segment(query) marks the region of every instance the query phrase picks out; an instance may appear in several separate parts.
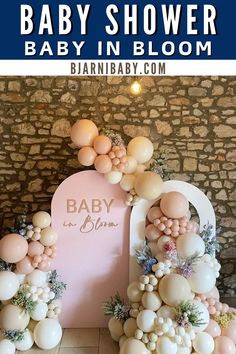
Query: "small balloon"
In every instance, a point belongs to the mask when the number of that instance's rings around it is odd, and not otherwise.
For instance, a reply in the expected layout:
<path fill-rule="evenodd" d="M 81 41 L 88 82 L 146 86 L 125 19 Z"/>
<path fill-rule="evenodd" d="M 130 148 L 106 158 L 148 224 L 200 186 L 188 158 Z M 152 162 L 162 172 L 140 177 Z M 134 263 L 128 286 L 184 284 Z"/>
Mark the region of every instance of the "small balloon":
<path fill-rule="evenodd" d="M 100 155 L 96 157 L 94 165 L 96 170 L 100 173 L 104 174 L 109 173 L 112 169 L 112 163 L 110 158 L 106 155 Z"/>
<path fill-rule="evenodd" d="M 155 324 L 155 320 L 157 317 L 156 313 L 154 311 L 145 309 L 140 312 L 139 313 L 137 317 L 137 324 L 138 328 L 147 333 L 154 331 Z"/>
<path fill-rule="evenodd" d="M 148 212 L 147 217 L 150 222 L 153 223 L 154 220 L 157 219 L 158 219 L 163 216 L 163 214 L 160 208 L 161 207 L 152 207 Z"/>
<path fill-rule="evenodd" d="M 120 182 L 122 178 L 123 175 L 122 172 L 118 171 L 112 171 L 108 172 L 108 173 L 104 175 L 105 179 L 111 184 L 116 184 Z"/>
<path fill-rule="evenodd" d="M 27 256 L 19 262 L 16 263 L 16 269 L 19 273 L 24 274 L 30 274 L 34 269 L 34 267 L 32 265 L 32 259 L 28 256 Z"/>
<path fill-rule="evenodd" d="M 108 328 L 110 332 L 113 336 L 117 337 L 118 340 L 124 334 L 123 323 L 114 317 L 111 317 L 108 323 Z"/>
<path fill-rule="evenodd" d="M 214 338 L 215 338 L 221 335 L 221 329 L 219 325 L 215 320 L 211 319 L 210 320 L 208 326 L 205 330 L 205 331 L 209 334 Z"/>
<path fill-rule="evenodd" d="M 56 232 L 50 227 L 46 227 L 46 228 L 42 230 L 41 235 L 40 242 L 45 246 L 51 246 L 55 244 L 57 240 L 58 236 Z"/>
<path fill-rule="evenodd" d="M 88 146 L 81 148 L 78 153 L 78 161 L 79 161 L 81 165 L 85 166 L 89 166 L 93 165 L 97 156 L 97 154 L 93 148 Z"/>
<path fill-rule="evenodd" d="M 51 218 L 50 214 L 44 211 L 39 211 L 33 215 L 32 222 L 34 226 L 34 227 L 38 227 L 42 229 L 47 227 L 50 226 L 51 222 Z"/>
<path fill-rule="evenodd" d="M 0 274 L 0 301 L 3 301 L 11 299 L 17 292 L 19 288 L 19 281 L 15 273 L 14 273 L 10 271 L 1 271 Z"/>
<path fill-rule="evenodd" d="M 193 346 L 196 351 L 202 354 L 210 354 L 213 352 L 214 348 L 214 341 L 211 335 L 207 333 L 203 332 L 199 332 L 201 333 L 197 333 L 195 338 L 193 341 Z"/>
<path fill-rule="evenodd" d="M 34 269 L 27 277 L 27 282 L 31 285 L 39 287 L 45 286 L 45 285 L 47 281 L 47 275 L 46 273 L 41 271 L 42 270 Z"/>
<path fill-rule="evenodd" d="M 136 170 L 138 164 L 137 163 L 136 159 L 134 157 L 127 155 L 126 158 L 126 165 L 123 172 L 126 174 L 133 174 Z"/>
<path fill-rule="evenodd" d="M 15 342 L 15 346 L 18 351 L 28 351 L 33 346 L 34 342 L 33 333 L 28 329 L 26 329 L 24 333 L 24 336 L 22 340 L 18 341 Z"/>
<path fill-rule="evenodd" d="M 0 340 L 0 354 L 15 354 L 15 350 L 16 348 L 14 344 L 15 343 L 13 343 L 8 339 L 4 339 Z"/>
<path fill-rule="evenodd" d="M 148 240 L 151 241 L 158 239 L 162 234 L 163 233 L 159 231 L 153 224 L 149 224 L 145 229 L 145 235 Z"/>
<path fill-rule="evenodd" d="M 34 330 L 34 338 L 35 342 L 39 348 L 46 350 L 50 350 L 58 345 L 61 339 L 62 335 L 62 329 L 58 321 L 54 319 L 43 319 L 43 320 L 39 322 L 36 326 Z"/>
<path fill-rule="evenodd" d="M 28 251 L 28 255 L 31 257 L 39 256 L 44 253 L 44 247 L 40 242 L 36 241 L 33 241 L 29 243 Z"/>
<path fill-rule="evenodd" d="M 100 135 L 95 138 L 93 144 L 94 149 L 97 154 L 102 154 L 100 155 L 108 154 L 112 147 L 112 144 L 111 139 L 104 135 Z"/>
<path fill-rule="evenodd" d="M 127 174 L 123 176 L 120 183 L 120 188 L 121 186 L 122 190 L 127 191 L 127 192 L 133 189 L 134 187 L 135 182 L 136 178 L 134 175 L 130 174 Z"/>

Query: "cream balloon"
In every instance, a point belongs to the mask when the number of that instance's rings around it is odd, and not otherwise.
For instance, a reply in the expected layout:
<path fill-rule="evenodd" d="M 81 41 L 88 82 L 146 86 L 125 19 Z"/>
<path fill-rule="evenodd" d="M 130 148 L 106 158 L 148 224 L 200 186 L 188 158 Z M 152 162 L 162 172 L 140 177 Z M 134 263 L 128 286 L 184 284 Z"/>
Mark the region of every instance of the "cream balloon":
<path fill-rule="evenodd" d="M 190 277 L 188 277 L 188 281 L 191 287 L 192 291 L 199 294 L 203 294 L 208 292 L 215 286 L 216 280 L 215 274 L 214 271 L 208 264 L 204 263 L 197 263 L 192 266 L 193 271 Z"/>
<path fill-rule="evenodd" d="M 127 154 L 135 158 L 138 163 L 144 163 L 151 159 L 153 154 L 153 150 L 154 150 L 152 142 L 147 138 L 145 137 L 139 136 L 134 138 L 129 142 L 129 143 L 127 147 Z"/>
<path fill-rule="evenodd" d="M 49 226 L 42 230 L 41 235 L 40 242 L 45 246 L 51 246 L 55 244 L 57 240 L 58 236 L 56 232 Z"/>
<path fill-rule="evenodd" d="M 44 211 L 39 211 L 33 215 L 32 222 L 34 226 L 34 227 L 38 227 L 42 229 L 46 228 L 46 227 L 50 226 L 51 222 L 51 218 L 50 214 Z"/>
<path fill-rule="evenodd" d="M 34 271 L 30 273 L 27 277 L 27 282 L 31 285 L 37 286 L 38 287 L 42 287 L 46 284 L 47 280 L 47 273 L 37 269 L 34 270 Z"/>
<path fill-rule="evenodd" d="M 156 353 L 159 354 L 177 354 L 177 344 L 173 342 L 167 336 L 163 336 L 158 338 L 157 343 Z"/>
<path fill-rule="evenodd" d="M 161 307 L 162 301 L 159 295 L 156 291 L 152 291 L 154 292 L 145 292 L 142 297 L 142 304 L 144 308 L 149 310 L 156 311 Z"/>
<path fill-rule="evenodd" d="M 134 337 L 135 332 L 137 328 L 137 326 L 136 319 L 132 318 L 130 318 L 126 320 L 124 324 L 124 332 L 125 334 L 128 338 L 133 337 Z"/>
<path fill-rule="evenodd" d="M 46 350 L 49 350 L 57 346 L 61 339 L 62 335 L 62 329 L 58 321 L 54 319 L 43 319 L 43 320 L 39 322 L 36 326 L 34 330 L 34 338 L 35 342 L 39 348 Z"/>
<path fill-rule="evenodd" d="M 19 288 L 19 282 L 18 278 L 15 273 L 14 273 L 10 271 L 4 271 L 0 272 L 0 301 L 7 300 L 11 299 L 17 292 Z"/>
<path fill-rule="evenodd" d="M 162 305 L 164 306 L 161 306 L 159 310 L 157 312 L 158 317 L 168 318 L 172 318 L 170 319 L 175 320 L 176 316 L 176 312 L 175 308 L 171 307 L 167 305 Z"/>
<path fill-rule="evenodd" d="M 136 169 L 134 173 L 134 174 L 136 177 L 144 172 L 147 168 L 147 166 L 143 164 L 138 164 Z"/>
<path fill-rule="evenodd" d="M 195 254 L 198 254 L 199 256 L 203 256 L 205 252 L 205 244 L 203 240 L 199 235 L 190 232 L 183 235 L 180 235 L 177 239 L 176 244 L 178 255 L 182 258 L 186 258 L 190 257 Z"/>
<path fill-rule="evenodd" d="M 22 331 L 28 326 L 30 319 L 30 317 L 28 313 L 21 308 L 12 304 L 9 304 L 4 307 L 1 312 L 1 327 L 5 330 L 17 330 Z"/>
<path fill-rule="evenodd" d="M 144 343 L 136 339 L 132 338 L 128 338 L 123 344 L 122 346 L 119 354 L 151 354 L 151 353 L 146 347 Z"/>
<path fill-rule="evenodd" d="M 135 182 L 136 178 L 134 175 L 131 174 L 127 174 L 123 176 L 120 182 L 120 186 L 122 190 L 127 191 L 127 192 L 133 189 L 134 187 Z"/>
<path fill-rule="evenodd" d="M 137 317 L 137 325 L 143 332 L 147 332 L 148 333 L 153 331 L 155 326 L 155 320 L 157 317 L 156 313 L 154 311 L 148 310 L 145 309 L 140 312 L 139 313 Z"/>
<path fill-rule="evenodd" d="M 135 172 L 138 164 L 136 159 L 134 157 L 127 155 L 126 158 L 126 165 L 123 171 L 126 174 L 131 174 Z"/>
<path fill-rule="evenodd" d="M 24 338 L 20 341 L 16 341 L 15 344 L 16 349 L 20 351 L 26 351 L 30 349 L 33 345 L 34 344 L 34 340 L 33 333 L 28 329 L 26 329 L 24 333 Z"/>
<path fill-rule="evenodd" d="M 31 318 L 36 321 L 40 321 L 46 318 L 47 313 L 48 309 L 48 307 L 46 303 L 42 301 L 37 301 L 37 302 L 33 311 L 31 315 Z"/>
<path fill-rule="evenodd" d="M 111 317 L 108 323 L 108 328 L 111 334 L 117 337 L 117 341 L 119 341 L 119 339 L 124 333 L 123 325 L 123 321 L 121 321 L 115 318 L 116 317 Z"/>
<path fill-rule="evenodd" d="M 190 347 L 185 347 L 178 345 L 177 348 L 177 353 L 175 354 L 191 354 L 192 352 L 192 347 L 188 348 Z"/>
<path fill-rule="evenodd" d="M 201 333 L 197 333 L 195 338 L 193 341 L 193 348 L 198 352 L 202 354 L 210 354 L 213 352 L 214 348 L 214 339 L 208 333 L 204 332 L 199 332 Z"/>
<path fill-rule="evenodd" d="M 182 302 L 187 301 L 192 299 L 191 289 L 189 284 L 187 280 L 182 276 L 181 275 L 172 273 L 172 274 L 167 275 L 162 278 L 159 284 L 159 293 L 162 299 L 167 305 L 172 306 L 176 306 Z"/>
<path fill-rule="evenodd" d="M 21 285 L 25 283 L 26 275 L 26 274 L 19 273 L 16 269 L 14 272 L 18 279 L 19 284 Z"/>
<path fill-rule="evenodd" d="M 119 340 L 119 347 L 121 348 L 124 343 L 128 338 L 124 335 L 122 335 Z"/>
<path fill-rule="evenodd" d="M 134 187 L 136 192 L 138 196 L 144 199 L 151 200 L 153 200 L 157 198 L 161 193 L 163 182 L 160 176 L 156 173 L 149 171 L 145 171 L 137 176 Z"/>
<path fill-rule="evenodd" d="M 191 304 L 195 307 L 196 311 L 200 314 L 199 318 L 200 322 L 202 322 L 203 323 L 198 326 L 193 326 L 193 330 L 197 333 L 204 331 L 207 327 L 208 327 L 210 319 L 208 310 L 205 305 L 200 302 L 197 300 L 191 300 L 190 303 Z"/>
<path fill-rule="evenodd" d="M 128 286 L 127 291 L 127 295 L 130 301 L 133 302 L 140 302 L 143 294 L 143 292 L 139 290 L 138 285 L 139 283 L 136 281 L 134 281 Z"/>
<path fill-rule="evenodd" d="M 118 171 L 112 171 L 108 172 L 108 173 L 104 175 L 105 179 L 111 184 L 118 184 L 121 180 L 123 175 L 122 172 Z"/>
<path fill-rule="evenodd" d="M 0 339 L 0 354 L 15 354 L 15 348 L 16 350 L 14 343 L 13 344 L 10 340 L 6 339 L 2 339 L 1 341 Z"/>

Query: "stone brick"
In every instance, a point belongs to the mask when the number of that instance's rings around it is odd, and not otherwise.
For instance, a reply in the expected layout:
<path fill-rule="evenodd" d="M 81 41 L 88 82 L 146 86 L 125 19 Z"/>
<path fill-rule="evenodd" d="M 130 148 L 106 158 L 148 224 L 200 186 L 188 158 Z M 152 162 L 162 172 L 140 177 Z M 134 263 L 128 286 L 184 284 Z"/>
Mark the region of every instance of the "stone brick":
<path fill-rule="evenodd" d="M 81 81 L 81 86 L 79 92 L 78 91 L 79 96 L 97 96 L 98 94 L 99 86 L 100 86 L 98 82 L 94 81 Z"/>
<path fill-rule="evenodd" d="M 120 120 L 125 121 L 127 119 L 125 115 L 122 113 L 117 113 L 115 114 L 114 115 L 114 119 L 116 120 Z"/>
<path fill-rule="evenodd" d="M 236 96 L 232 96 L 234 97 L 223 97 L 219 98 L 218 102 L 217 100 L 217 105 L 220 107 L 228 108 L 231 107 L 236 107 Z"/>
<path fill-rule="evenodd" d="M 26 135 L 34 135 L 36 131 L 36 130 L 32 124 L 30 123 L 20 123 L 22 124 L 18 124 L 11 127 L 12 132 L 17 134 Z"/>
<path fill-rule="evenodd" d="M 47 160 L 49 161 L 39 161 L 37 164 L 37 168 L 38 166 L 39 170 L 50 169 L 48 170 L 53 170 L 53 169 L 57 170 L 59 166 L 59 163 L 55 161 Z"/>
<path fill-rule="evenodd" d="M 173 130 L 170 124 L 167 122 L 159 120 L 156 120 L 155 122 L 157 133 L 165 136 L 169 136 L 172 132 Z"/>
<path fill-rule="evenodd" d="M 210 80 L 204 80 L 201 82 L 201 86 L 207 88 L 211 88 L 212 84 L 212 81 Z"/>
<path fill-rule="evenodd" d="M 233 127 L 226 125 L 219 124 L 221 125 L 214 127 L 214 131 L 216 135 L 217 136 L 221 138 L 234 137 L 236 137 L 236 129 L 233 128 Z"/>
<path fill-rule="evenodd" d="M 189 96 L 198 97 L 203 97 L 207 95 L 207 90 L 203 88 L 197 87 L 190 87 L 188 90 L 188 94 Z"/>
<path fill-rule="evenodd" d="M 9 192 L 19 192 L 21 189 L 21 183 L 17 182 L 14 183 L 10 184 L 7 184 L 6 186 L 6 190 Z"/>
<path fill-rule="evenodd" d="M 122 81 L 123 80 L 122 76 L 108 76 L 107 79 L 107 83 L 110 85 L 119 85 Z"/>
<path fill-rule="evenodd" d="M 184 161 L 184 166 L 183 164 L 184 171 L 196 171 L 197 167 L 197 160 L 192 158 L 185 158 Z"/>
<path fill-rule="evenodd" d="M 39 178 L 36 179 L 31 181 L 30 180 L 28 187 L 28 191 L 34 193 L 34 192 L 38 192 L 42 190 L 42 188 L 43 180 Z"/>
<path fill-rule="evenodd" d="M 188 98 L 184 97 L 176 97 L 178 98 L 173 98 L 169 100 L 170 104 L 175 105 L 188 105 L 190 104 L 190 100 Z"/>
<path fill-rule="evenodd" d="M 226 201 L 224 200 L 227 200 L 227 195 L 225 190 L 223 188 L 221 191 L 216 194 L 216 199 L 222 200 Z"/>
<path fill-rule="evenodd" d="M 25 155 L 18 153 L 11 153 L 10 156 L 12 161 L 25 161 L 26 159 Z"/>
<path fill-rule="evenodd" d="M 208 131 L 207 127 L 203 126 L 197 126 L 199 127 L 194 127 L 194 133 L 199 136 L 202 137 L 206 137 L 208 135 Z"/>
<path fill-rule="evenodd" d="M 118 95 L 118 96 L 114 98 L 110 98 L 109 101 L 109 102 L 114 104 L 117 105 L 129 105 L 131 104 L 131 100 L 128 98 L 122 95 Z"/>
<path fill-rule="evenodd" d="M 66 92 L 68 93 L 63 94 L 60 99 L 61 102 L 67 104 L 72 104 L 72 105 L 76 104 L 77 101 L 74 95 L 73 96 L 70 92 Z"/>
<path fill-rule="evenodd" d="M 0 94 L 0 101 L 12 103 L 24 103 L 26 100 L 27 99 L 19 94 L 15 93 L 8 93 L 6 94 Z"/>
<path fill-rule="evenodd" d="M 0 81 L 0 92 L 6 91 L 5 90 L 5 88 L 6 86 L 4 81 Z"/>
<path fill-rule="evenodd" d="M 123 127 L 124 133 L 132 138 L 136 137 L 137 136 L 142 136 L 149 137 L 150 135 L 150 127 L 130 125 L 124 125 Z"/>
<path fill-rule="evenodd" d="M 160 106 L 160 107 L 165 105 L 166 101 L 164 97 L 160 95 L 155 95 L 153 99 L 147 101 L 147 105 L 150 106 Z"/>
<path fill-rule="evenodd" d="M 223 94 L 224 92 L 224 87 L 220 85 L 215 85 L 213 86 L 212 95 L 215 96 L 219 96 Z"/>
<path fill-rule="evenodd" d="M 34 92 L 30 98 L 30 101 L 33 102 L 47 103 L 51 103 L 52 101 L 52 97 L 50 93 L 48 91 L 44 90 L 38 90 Z"/>
<path fill-rule="evenodd" d="M 18 81 L 9 81 L 8 86 L 8 90 L 11 91 L 16 92 L 20 92 L 21 87 L 21 83 Z"/>
<path fill-rule="evenodd" d="M 200 122 L 200 118 L 193 116 L 187 116 L 183 117 L 183 123 L 186 124 L 192 125 L 197 124 L 201 123 Z"/>
<path fill-rule="evenodd" d="M 160 114 L 157 110 L 153 109 L 151 109 L 150 112 L 149 117 L 152 118 L 156 118 L 160 116 Z"/>
<path fill-rule="evenodd" d="M 69 137 L 70 135 L 71 126 L 69 121 L 66 119 L 62 118 L 54 122 L 51 132 L 51 135 L 54 136 L 65 137 Z"/>
<path fill-rule="evenodd" d="M 229 151 L 226 156 L 226 160 L 229 161 L 236 162 L 236 150 L 232 151 Z"/>

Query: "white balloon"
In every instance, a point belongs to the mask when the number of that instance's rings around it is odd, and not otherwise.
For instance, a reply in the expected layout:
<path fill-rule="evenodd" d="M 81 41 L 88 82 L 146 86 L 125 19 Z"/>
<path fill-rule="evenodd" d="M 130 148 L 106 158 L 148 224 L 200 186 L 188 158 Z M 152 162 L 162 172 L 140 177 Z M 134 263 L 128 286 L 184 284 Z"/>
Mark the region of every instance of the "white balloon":
<path fill-rule="evenodd" d="M 176 313 L 175 308 L 171 307 L 167 305 L 162 305 L 164 306 L 161 306 L 159 310 L 157 312 L 158 317 L 168 318 L 172 318 L 170 319 L 175 320 L 176 316 Z"/>
<path fill-rule="evenodd" d="M 190 304 L 194 305 L 194 306 L 197 310 L 200 315 L 199 316 L 199 320 L 204 324 L 202 324 L 199 326 L 193 326 L 193 330 L 197 333 L 204 331 L 207 327 L 209 323 L 210 319 L 208 310 L 205 305 L 200 302 L 197 300 L 192 300 L 191 299 Z"/>
<path fill-rule="evenodd" d="M 177 344 L 171 341 L 168 337 L 164 336 L 160 337 L 159 337 L 157 341 L 157 346 L 156 353 L 159 354 L 177 354 Z"/>
<path fill-rule="evenodd" d="M 192 352 L 192 348 L 180 346 L 178 344 L 177 349 L 177 353 L 175 354 L 190 354 Z"/>
<path fill-rule="evenodd" d="M 192 291 L 199 294 L 203 294 L 207 293 L 212 290 L 215 285 L 216 281 L 216 277 L 214 271 L 208 264 L 204 263 L 200 262 L 202 263 L 193 264 L 192 268 L 193 270 L 192 274 L 191 275 L 188 279 Z"/>
<path fill-rule="evenodd" d="M 123 172 L 126 174 L 131 174 L 135 172 L 137 167 L 137 163 L 138 164 L 135 158 L 131 156 L 127 155 L 126 158 L 126 162 L 127 160 L 125 168 Z"/>
<path fill-rule="evenodd" d="M 130 301 L 133 302 L 140 302 L 143 294 L 143 292 L 139 290 L 138 286 L 138 282 L 136 281 L 135 281 L 131 283 L 130 284 L 127 289 L 127 295 Z"/>
<path fill-rule="evenodd" d="M 47 273 L 37 269 L 34 269 L 27 277 L 27 281 L 30 285 L 34 285 L 38 287 L 41 287 L 45 285 L 47 281 L 47 277 L 48 277 Z"/>
<path fill-rule="evenodd" d="M 136 319 L 132 318 L 130 318 L 126 320 L 124 324 L 124 331 L 125 335 L 129 338 L 130 337 L 134 337 L 135 332 L 137 328 L 137 326 Z"/>
<path fill-rule="evenodd" d="M 12 298 L 17 292 L 19 288 L 19 281 L 17 277 L 14 272 L 8 271 L 3 271 L 1 272 L 0 273 L 0 300 L 8 300 Z"/>
<path fill-rule="evenodd" d="M 128 339 L 124 341 L 121 347 L 120 354 L 151 354 L 151 353 L 147 348 L 144 343 L 136 339 L 132 338 L 128 338 Z M 107 354 L 109 354 L 108 352 Z"/>
<path fill-rule="evenodd" d="M 111 184 L 116 184 L 120 182 L 122 178 L 123 175 L 122 172 L 118 171 L 111 171 L 108 173 L 104 174 L 105 179 Z"/>
<path fill-rule="evenodd" d="M 148 310 L 156 311 L 161 307 L 162 301 L 159 295 L 156 291 L 152 291 L 154 292 L 145 292 L 142 297 L 142 304 L 145 309 L 150 309 Z"/>
<path fill-rule="evenodd" d="M 9 304 L 5 306 L 4 306 L 1 312 L 0 317 L 0 326 L 2 329 L 9 330 L 17 330 L 21 331 L 25 329 L 28 326 L 30 319 L 28 312 L 21 310 L 23 309 L 13 304 Z"/>
<path fill-rule="evenodd" d="M 128 175 L 124 175 L 121 180 L 120 185 L 121 189 L 128 192 L 129 191 L 133 189 L 134 187 L 135 180 L 136 178 L 135 176 L 131 174 L 126 174 Z"/>
<path fill-rule="evenodd" d="M 19 273 L 16 269 L 14 272 L 18 279 L 20 285 L 24 284 L 25 283 L 26 275 L 26 274 Z"/>
<path fill-rule="evenodd" d="M 15 342 L 15 346 L 17 350 L 22 351 L 26 351 L 30 349 L 33 346 L 34 342 L 33 333 L 28 329 L 26 329 L 24 334 L 24 338 L 20 341 Z"/>
<path fill-rule="evenodd" d="M 147 332 L 148 333 L 153 331 L 155 326 L 155 320 L 157 317 L 156 313 L 154 311 L 148 310 L 143 310 L 138 314 L 137 319 L 137 325 L 143 332 Z"/>
<path fill-rule="evenodd" d="M 15 346 L 11 341 L 7 339 L 4 339 L 0 341 L 0 354 L 14 354 L 15 352 Z"/>
<path fill-rule="evenodd" d="M 48 307 L 46 303 L 42 301 L 38 301 L 36 304 L 35 308 L 31 315 L 31 318 L 36 321 L 40 321 L 46 318 L 47 313 L 48 309 Z"/>
<path fill-rule="evenodd" d="M 62 335 L 62 329 L 58 321 L 54 319 L 43 319 L 43 320 L 39 322 L 36 326 L 34 330 L 34 338 L 35 342 L 39 348 L 46 350 L 52 349 L 58 345 L 61 339 Z"/>
<path fill-rule="evenodd" d="M 195 338 L 193 341 L 193 346 L 196 351 L 202 354 L 211 354 L 213 351 L 215 346 L 213 338 L 208 333 L 204 332 L 199 332 L 201 333 L 197 333 Z"/>
<path fill-rule="evenodd" d="M 200 236 L 194 233 L 189 232 L 183 235 L 181 235 L 177 238 L 176 245 L 177 251 L 179 256 L 184 259 L 189 257 L 195 254 L 196 252 L 199 256 L 203 256 L 205 252 L 205 246 L 204 242 Z"/>

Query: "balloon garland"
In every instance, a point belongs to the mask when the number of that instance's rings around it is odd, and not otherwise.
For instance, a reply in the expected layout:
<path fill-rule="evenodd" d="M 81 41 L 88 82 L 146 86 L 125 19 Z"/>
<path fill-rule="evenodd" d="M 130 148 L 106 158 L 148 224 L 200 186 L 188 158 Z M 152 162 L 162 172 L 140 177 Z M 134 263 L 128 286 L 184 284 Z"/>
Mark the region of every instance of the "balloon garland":
<path fill-rule="evenodd" d="M 215 257 L 216 253 L 219 249 L 219 245 L 210 225 L 205 225 L 200 233 L 198 223 L 191 219 L 188 200 L 180 192 L 169 192 L 164 194 L 158 203 L 151 207 L 147 214 L 145 234 L 146 240 L 142 249 L 136 251 L 137 262 L 143 268 L 143 275 L 129 285 L 127 290 L 128 304 L 117 294 L 105 303 L 103 308 L 105 314 L 111 316 L 108 325 L 112 339 L 119 342 L 120 354 L 212 354 L 235 354 L 236 334 L 236 310 L 231 308 L 226 304 L 222 304 L 219 299 L 219 292 L 215 286 L 216 280 L 219 275 L 220 265 Z"/>
<path fill-rule="evenodd" d="M 0 354 L 14 354 L 16 349 L 19 351 L 25 351 L 30 349 L 35 342 L 39 348 L 47 350 L 54 348 L 60 341 L 62 334 L 62 329 L 58 320 L 59 315 L 62 307 L 60 299 L 66 287 L 64 283 L 58 280 L 58 276 L 55 270 L 52 271 L 52 261 L 56 256 L 56 248 L 57 234 L 51 227 L 51 217 L 47 212 L 41 211 L 33 215 L 32 225 L 27 225 L 25 215 L 23 217 L 18 230 L 4 236 L 0 241 L 0 300 L 1 304 L 0 323 L 1 330 L 0 349 Z"/>
<path fill-rule="evenodd" d="M 81 119 L 72 126 L 71 133 L 72 142 L 80 149 L 78 153 L 78 159 L 81 165 L 88 167 L 94 165 L 95 169 L 104 176 L 109 183 L 114 184 L 119 184 L 122 189 L 127 192 L 126 204 L 132 206 L 137 204 L 141 198 L 149 200 L 155 199 L 161 194 L 162 180 L 160 174 L 162 174 L 162 165 L 153 159 L 154 148 L 152 143 L 148 138 L 140 136 L 136 137 L 131 140 L 126 148 L 124 143 L 120 135 L 108 129 L 101 129 L 100 136 L 97 126 L 91 121 L 87 119 Z"/>

